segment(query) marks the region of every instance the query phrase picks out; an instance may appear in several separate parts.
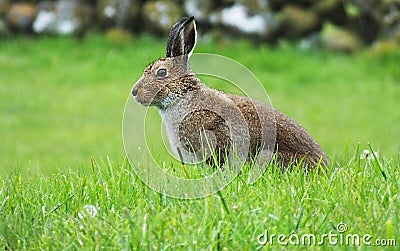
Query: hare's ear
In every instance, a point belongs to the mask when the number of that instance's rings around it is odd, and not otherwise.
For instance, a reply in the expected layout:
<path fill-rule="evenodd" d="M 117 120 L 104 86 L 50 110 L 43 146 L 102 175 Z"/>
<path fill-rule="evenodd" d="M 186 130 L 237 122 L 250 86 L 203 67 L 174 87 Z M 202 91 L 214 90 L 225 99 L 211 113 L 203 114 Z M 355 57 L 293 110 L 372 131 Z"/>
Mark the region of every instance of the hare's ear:
<path fill-rule="evenodd" d="M 197 34 L 195 21 L 193 16 L 189 18 L 185 17 L 175 24 L 171 30 L 169 36 L 167 43 L 166 50 L 166 57 L 170 57 L 185 56 L 190 57 L 193 51 L 196 44 Z"/>

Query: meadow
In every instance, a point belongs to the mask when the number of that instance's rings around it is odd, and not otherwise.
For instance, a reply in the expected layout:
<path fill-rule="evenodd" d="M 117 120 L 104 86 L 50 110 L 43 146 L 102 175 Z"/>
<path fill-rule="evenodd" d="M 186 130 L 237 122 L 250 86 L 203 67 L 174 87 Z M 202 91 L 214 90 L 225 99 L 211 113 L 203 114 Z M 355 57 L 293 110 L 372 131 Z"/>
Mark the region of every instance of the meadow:
<path fill-rule="evenodd" d="M 277 238 L 261 246 L 260 241 L 267 235 L 306 236 L 311 234 L 320 237 L 324 234 L 334 233 L 346 239 L 347 234 L 363 236 L 371 234 L 370 245 L 386 244 L 394 250 L 400 239 L 400 171 L 400 117 L 399 106 L 400 88 L 399 51 L 379 52 L 367 50 L 354 55 L 337 54 L 318 49 L 301 49 L 293 44 L 283 43 L 274 48 L 263 45 L 254 45 L 244 41 L 199 41 L 195 52 L 215 53 L 229 57 L 248 67 L 262 82 L 274 106 L 289 115 L 306 128 L 317 140 L 330 158 L 331 166 L 324 174 L 305 175 L 302 171 L 282 173 L 272 167 L 254 184 L 246 184 L 245 172 L 220 192 L 202 199 L 192 200 L 175 199 L 158 193 L 145 185 L 135 173 L 126 158 L 122 141 L 122 122 L 124 107 L 133 84 L 140 76 L 145 66 L 165 53 L 165 41 L 145 36 L 112 41 L 100 35 L 91 35 L 81 40 L 70 38 L 30 38 L 22 37 L 0 40 L 0 246 L 8 250 L 71 250 L 131 249 L 172 250 L 258 250 L 281 249 L 285 245 L 277 243 Z M 316 250 L 355 249 L 354 245 L 328 243 L 327 239 L 320 245 L 307 244 Z M 137 153 L 142 165 L 147 165 L 147 156 Z M 364 249 L 374 248 L 362 243 L 359 248 Z M 292 248 L 306 245 L 288 243 Z M 144 123 L 138 115 L 137 124 Z M 363 157 L 364 150 L 372 153 Z M 157 161 L 164 161 L 162 153 Z"/>

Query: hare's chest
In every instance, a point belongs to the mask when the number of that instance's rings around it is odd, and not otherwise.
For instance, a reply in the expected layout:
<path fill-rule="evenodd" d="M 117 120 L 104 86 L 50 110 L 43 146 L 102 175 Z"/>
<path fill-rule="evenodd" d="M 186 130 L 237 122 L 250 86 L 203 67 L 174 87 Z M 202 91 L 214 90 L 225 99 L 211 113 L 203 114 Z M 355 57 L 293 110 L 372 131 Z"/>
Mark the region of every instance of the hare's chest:
<path fill-rule="evenodd" d="M 180 141 L 179 131 L 181 122 L 184 117 L 184 115 L 177 111 L 173 110 L 169 110 L 169 111 L 160 112 L 167 136 L 169 141 L 170 147 L 175 156 L 179 156 L 178 150 L 176 149 L 181 148 Z"/>

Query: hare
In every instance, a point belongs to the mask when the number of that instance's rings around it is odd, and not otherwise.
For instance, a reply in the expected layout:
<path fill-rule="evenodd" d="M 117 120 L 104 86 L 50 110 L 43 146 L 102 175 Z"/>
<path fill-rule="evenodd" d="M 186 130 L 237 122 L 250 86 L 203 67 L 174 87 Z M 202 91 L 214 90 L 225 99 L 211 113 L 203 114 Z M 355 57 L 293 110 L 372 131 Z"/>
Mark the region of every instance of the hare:
<path fill-rule="evenodd" d="M 316 141 L 299 125 L 286 115 L 268 105 L 244 96 L 224 93 L 208 87 L 200 81 L 192 71 L 189 63 L 189 59 L 196 45 L 197 33 L 194 17 L 185 17 L 175 24 L 170 32 L 166 48 L 166 56 L 155 61 L 146 67 L 143 74 L 133 87 L 132 94 L 137 102 L 144 106 L 153 106 L 157 107 L 166 129 L 172 151 L 186 163 L 202 162 L 213 163 L 213 161 L 223 164 L 234 157 L 233 152 L 247 161 L 257 158 L 259 162 L 269 161 L 273 155 L 283 170 L 297 164 L 302 164 L 308 171 L 316 168 L 319 164 L 327 166 L 328 162 L 326 155 Z"/>

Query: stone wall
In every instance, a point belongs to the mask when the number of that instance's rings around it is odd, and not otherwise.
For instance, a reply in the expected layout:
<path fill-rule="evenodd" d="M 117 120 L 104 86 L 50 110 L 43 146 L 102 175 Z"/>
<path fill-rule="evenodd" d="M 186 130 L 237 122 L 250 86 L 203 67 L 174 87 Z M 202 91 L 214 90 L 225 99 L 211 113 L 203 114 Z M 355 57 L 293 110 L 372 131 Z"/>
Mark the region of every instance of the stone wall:
<path fill-rule="evenodd" d="M 0 0 L 0 37 L 21 33 L 43 35 L 71 35 L 82 36 L 93 30 L 107 31 L 116 27 L 133 33 L 147 32 L 165 36 L 173 24 L 183 16 L 195 16 L 199 24 L 199 31 L 212 37 L 247 37 L 257 41 L 272 43 L 282 39 L 303 41 L 304 46 L 320 43 L 332 49 L 352 52 L 362 46 L 369 45 L 381 40 L 400 42 L 400 0 L 216 0 L 84 0 L 32 1 Z"/>

